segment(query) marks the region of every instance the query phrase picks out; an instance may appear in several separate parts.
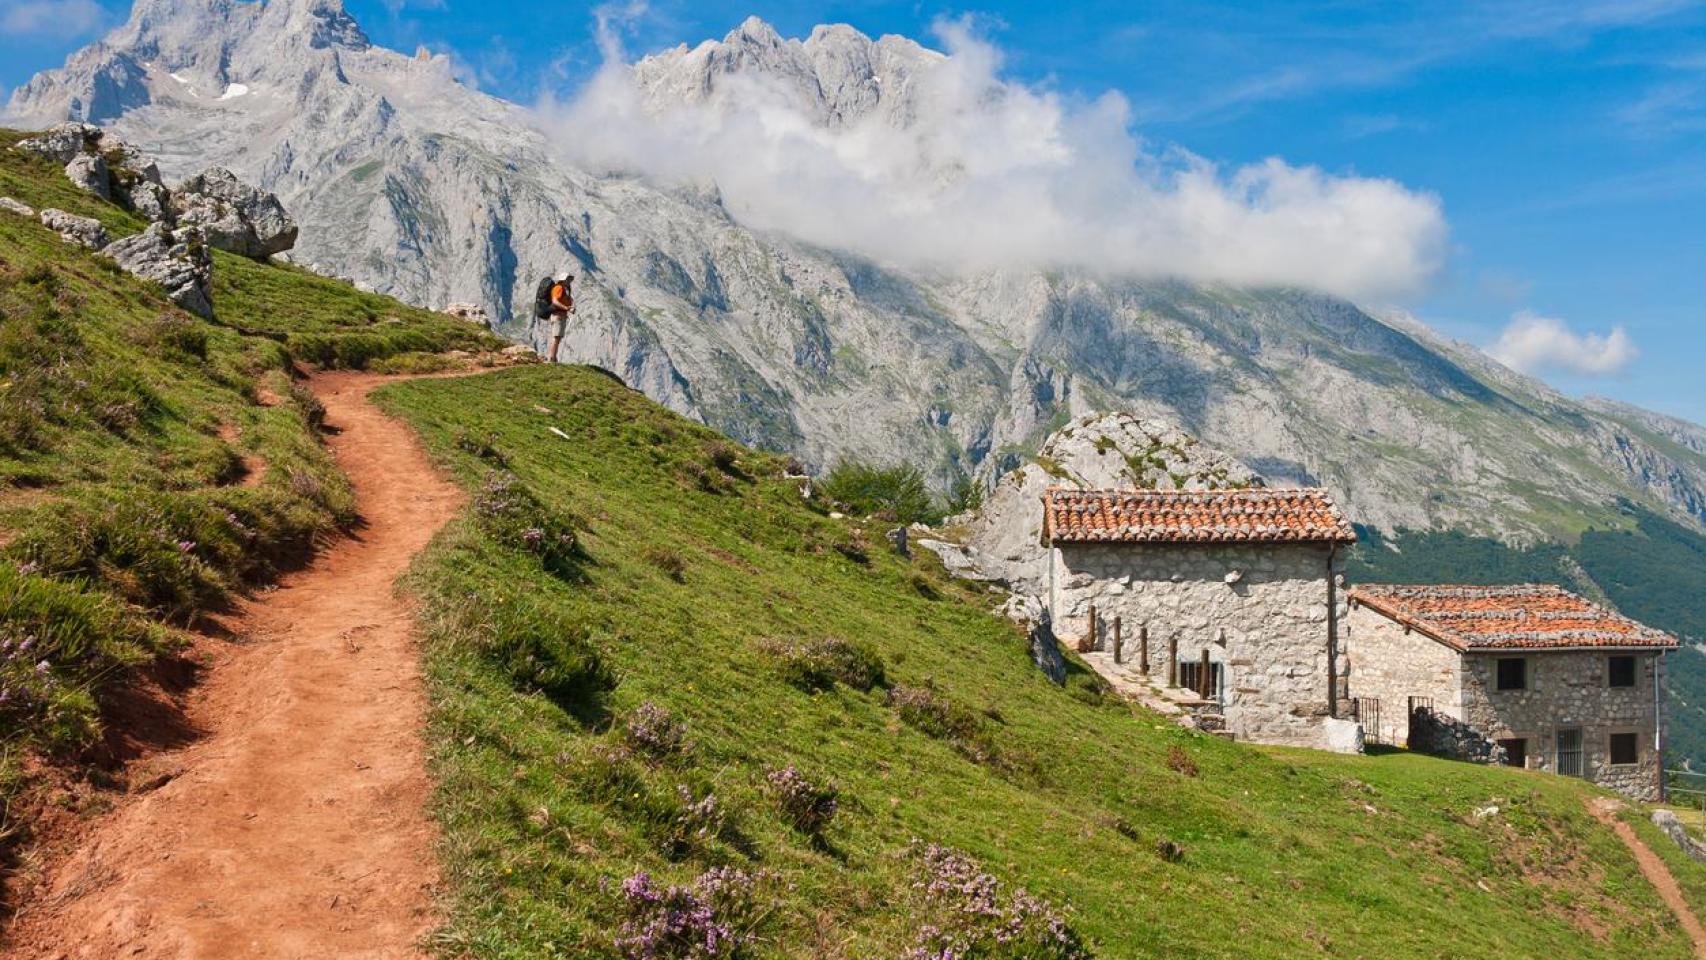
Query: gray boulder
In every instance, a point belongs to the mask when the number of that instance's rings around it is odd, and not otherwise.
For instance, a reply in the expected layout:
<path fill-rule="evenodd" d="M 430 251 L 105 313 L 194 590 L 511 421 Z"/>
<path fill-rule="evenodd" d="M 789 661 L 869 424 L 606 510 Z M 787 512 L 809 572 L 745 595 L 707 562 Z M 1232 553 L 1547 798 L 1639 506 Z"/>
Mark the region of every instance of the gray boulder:
<path fill-rule="evenodd" d="M 53 230 L 66 242 L 80 245 L 92 250 L 101 250 L 109 246 L 109 237 L 104 227 L 98 220 L 74 215 L 52 208 L 41 211 L 40 220 L 43 225 Z"/>
<path fill-rule="evenodd" d="M 477 304 L 462 302 L 448 304 L 443 310 L 443 313 L 488 329 L 492 327 L 491 319 L 484 307 Z"/>
<path fill-rule="evenodd" d="M 1695 839 L 1674 812 L 1666 809 L 1654 810 L 1651 821 L 1686 853 L 1695 860 L 1706 864 L 1706 845 Z"/>
<path fill-rule="evenodd" d="M 10 197 L 0 197 L 0 209 L 22 216 L 32 218 L 36 217 L 36 210 Z"/>
<path fill-rule="evenodd" d="M 128 272 L 142 279 L 161 284 L 170 299 L 182 307 L 205 317 L 212 317 L 211 289 L 212 261 L 206 242 L 199 230 L 193 227 L 174 230 L 156 222 L 142 233 L 116 241 L 103 251 Z"/>
<path fill-rule="evenodd" d="M 1026 634 L 1028 651 L 1033 662 L 1055 685 L 1064 685 L 1066 678 L 1066 664 L 1053 630 L 1050 614 L 1046 605 L 1036 598 L 1013 594 L 998 612 L 1020 627 Z"/>
<path fill-rule="evenodd" d="M 290 250 L 296 243 L 298 227 L 274 194 L 259 190 L 244 183 L 227 169 L 215 167 L 185 181 L 172 193 L 171 205 L 178 224 L 202 228 L 211 246 L 249 257 L 264 257 Z"/>
<path fill-rule="evenodd" d="M 171 226 L 175 224 L 175 218 L 172 211 L 170 191 L 159 183 L 144 179 L 128 184 L 121 183 L 118 192 L 118 201 L 153 222 L 159 222 Z"/>
<path fill-rule="evenodd" d="M 57 124 L 37 136 L 23 140 L 16 144 L 15 149 L 42 157 L 61 165 L 69 163 L 78 156 L 97 153 L 104 133 L 100 128 L 90 124 L 75 121 Z"/>
<path fill-rule="evenodd" d="M 109 167 L 105 158 L 98 154 L 78 155 L 66 164 L 65 173 L 68 179 L 79 188 L 106 200 L 112 199 L 110 184 L 111 180 Z"/>

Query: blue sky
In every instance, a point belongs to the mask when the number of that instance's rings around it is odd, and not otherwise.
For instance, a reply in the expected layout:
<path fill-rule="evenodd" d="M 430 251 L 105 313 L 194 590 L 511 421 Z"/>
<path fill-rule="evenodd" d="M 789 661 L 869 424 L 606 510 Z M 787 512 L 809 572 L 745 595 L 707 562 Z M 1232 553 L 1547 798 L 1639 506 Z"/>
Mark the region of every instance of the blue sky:
<path fill-rule="evenodd" d="M 1446 334 L 1491 347 L 1518 321 L 1505 351 L 1569 393 L 1600 393 L 1706 423 L 1706 0 L 1484 0 L 1478 3 L 1080 3 L 749 2 L 656 0 L 628 10 L 624 39 L 631 54 L 721 36 L 751 13 L 767 18 L 785 35 L 802 36 L 820 22 L 847 22 L 870 34 L 901 33 L 933 44 L 933 24 L 970 15 L 978 33 L 1005 54 L 1004 77 L 1086 99 L 1114 89 L 1130 101 L 1135 131 L 1151 146 L 1177 145 L 1230 168 L 1275 156 L 1337 174 L 1387 178 L 1440 198 L 1450 230 L 1450 261 L 1423 293 L 1400 304 Z M 532 103 L 543 90 L 569 95 L 599 64 L 593 4 L 478 4 L 456 0 L 349 0 L 348 6 L 378 43 L 407 50 L 421 43 L 454 55 L 475 83 L 499 95 Z M 0 88 L 20 83 L 123 18 L 127 5 L 89 0 L 0 0 Z"/>

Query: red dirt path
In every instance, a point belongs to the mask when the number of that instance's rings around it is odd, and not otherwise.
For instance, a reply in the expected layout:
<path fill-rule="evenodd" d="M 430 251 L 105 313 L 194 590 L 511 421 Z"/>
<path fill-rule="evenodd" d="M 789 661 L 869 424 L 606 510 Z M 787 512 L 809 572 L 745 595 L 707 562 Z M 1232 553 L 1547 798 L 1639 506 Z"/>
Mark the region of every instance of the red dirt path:
<path fill-rule="evenodd" d="M 326 372 L 311 382 L 327 408 L 331 450 L 353 483 L 364 525 L 353 536 L 332 542 L 307 568 L 244 604 L 226 624 L 240 642 L 206 641 L 210 665 L 189 706 L 190 721 L 203 736 L 163 760 L 180 774 L 87 825 L 70 855 L 50 869 L 35 899 L 23 905 L 6 943 L 8 955 L 35 958 L 394 958 L 418 956 L 417 941 L 434 925 L 433 896 L 439 875 L 432 851 L 437 831 L 426 810 L 429 790 L 421 739 L 425 702 L 408 607 L 393 592 L 394 580 L 463 502 L 462 493 L 435 471 L 406 426 L 381 414 L 365 396 L 386 377 Z"/>
<path fill-rule="evenodd" d="M 1616 815 L 1622 803 L 1598 797 L 1587 805 L 1595 818 L 1612 828 L 1635 858 L 1641 872 L 1676 916 L 1693 943 L 1697 957 L 1706 958 L 1706 930 L 1690 908 L 1677 882 L 1664 861 L 1650 850 L 1629 824 Z"/>

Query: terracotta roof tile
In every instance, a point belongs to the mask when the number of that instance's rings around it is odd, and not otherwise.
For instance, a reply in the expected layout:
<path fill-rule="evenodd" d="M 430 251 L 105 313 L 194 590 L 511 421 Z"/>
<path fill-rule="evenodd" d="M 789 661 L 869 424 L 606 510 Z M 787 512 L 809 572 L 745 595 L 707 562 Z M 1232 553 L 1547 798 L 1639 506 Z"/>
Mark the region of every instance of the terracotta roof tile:
<path fill-rule="evenodd" d="M 1460 650 L 1629 648 L 1634 647 L 1675 648 L 1679 643 L 1671 637 L 1553 585 L 1475 586 L 1404 586 L 1370 585 L 1353 588 L 1350 599 Z"/>
<path fill-rule="evenodd" d="M 1051 543 L 1164 543 L 1355 542 L 1354 530 L 1324 489 L 1236 489 L 1212 491 L 1109 490 L 1089 491 L 1053 487 L 1045 494 L 1045 538 Z"/>

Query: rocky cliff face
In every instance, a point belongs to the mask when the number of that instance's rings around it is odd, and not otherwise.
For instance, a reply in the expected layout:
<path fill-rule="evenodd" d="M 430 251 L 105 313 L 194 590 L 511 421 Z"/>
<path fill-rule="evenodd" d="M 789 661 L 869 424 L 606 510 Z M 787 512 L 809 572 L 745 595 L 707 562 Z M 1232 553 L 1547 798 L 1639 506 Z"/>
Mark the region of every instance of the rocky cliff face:
<path fill-rule="evenodd" d="M 952 568 L 967 563 L 982 578 L 1003 581 L 1021 595 L 1047 597 L 1047 551 L 1042 545 L 1042 498 L 1049 488 L 1207 490 L 1262 486 L 1266 482 L 1247 466 L 1166 423 L 1123 414 L 1104 414 L 1076 419 L 1049 436 L 1031 462 L 1002 476 L 980 507 L 967 521 L 963 544 L 931 544 Z"/>
<path fill-rule="evenodd" d="M 457 84 L 445 59 L 409 57 L 373 46 L 335 0 L 141 0 L 125 27 L 19 90 L 8 107 L 16 123 L 39 125 L 69 117 L 105 124 L 157 157 L 174 178 L 216 163 L 278 195 L 302 227 L 293 259 L 419 304 L 476 303 L 515 337 L 541 347 L 547 335 L 525 316 L 535 278 L 565 266 L 575 269 L 580 306 L 564 357 L 603 365 L 662 402 L 750 442 L 791 450 L 819 468 L 844 455 L 921 463 L 943 485 L 966 472 L 993 478 L 1023 464 L 1044 436 L 1070 419 L 1112 409 L 1172 422 L 1279 483 L 1324 483 L 1357 521 L 1384 526 L 1451 526 L 1521 538 L 1571 531 L 1612 515 L 1610 505 L 1623 496 L 1699 521 L 1706 513 L 1706 454 L 1694 433 L 1625 411 L 1574 402 L 1403 320 L 1377 318 L 1344 301 L 1292 290 L 1245 290 L 1042 269 L 943 274 L 906 269 L 749 228 L 725 206 L 715 184 L 670 187 L 577 169 L 560 159 L 527 111 Z M 716 101 L 734 83 L 762 83 L 828 128 L 873 118 L 898 127 L 918 122 L 916 79 L 945 58 L 903 38 L 870 39 L 846 27 L 821 27 L 805 41 L 785 40 L 760 21 L 748 21 L 723 40 L 666 52 L 631 67 L 645 110 Z"/>

